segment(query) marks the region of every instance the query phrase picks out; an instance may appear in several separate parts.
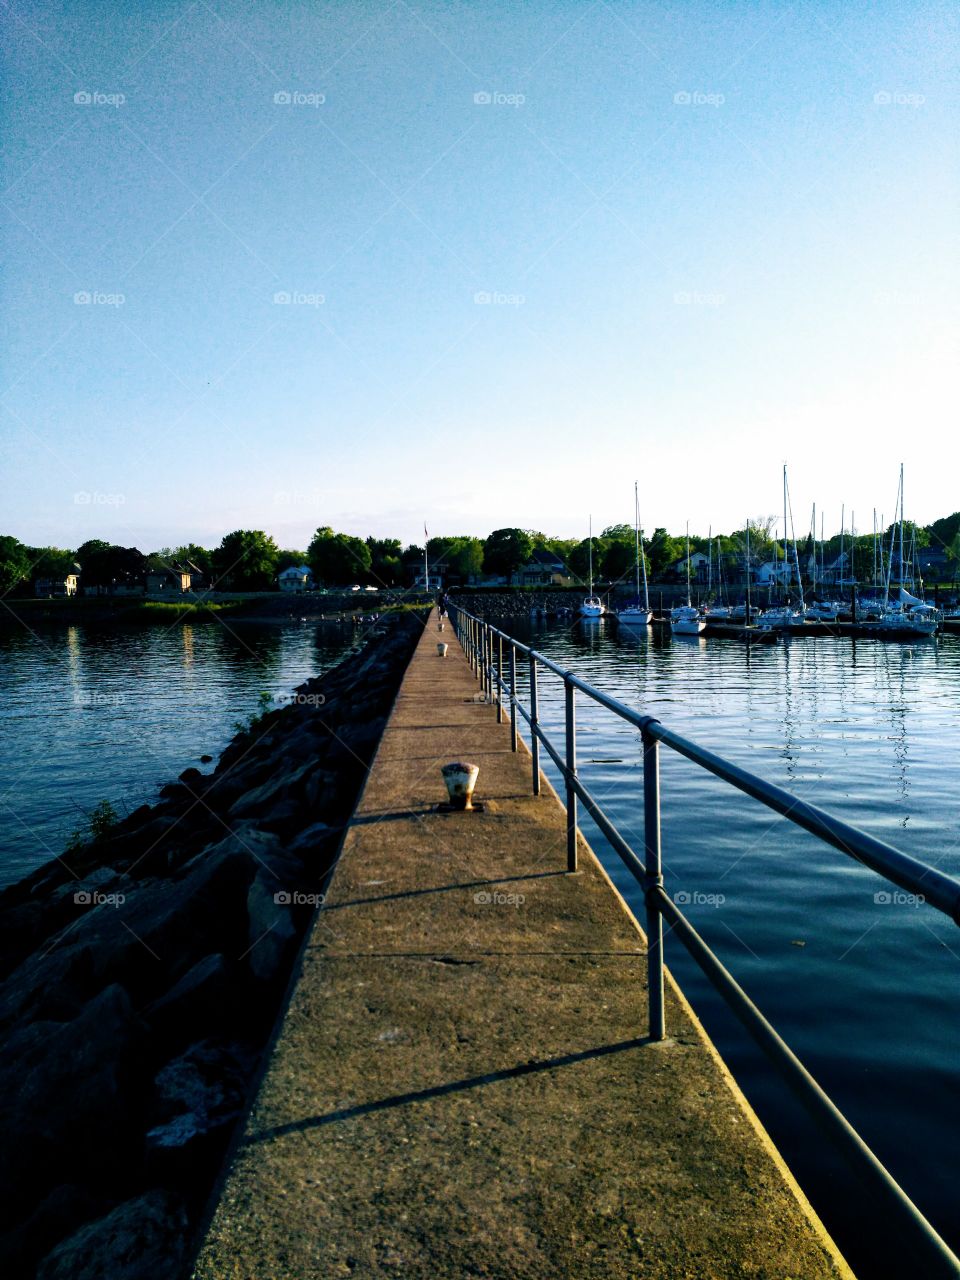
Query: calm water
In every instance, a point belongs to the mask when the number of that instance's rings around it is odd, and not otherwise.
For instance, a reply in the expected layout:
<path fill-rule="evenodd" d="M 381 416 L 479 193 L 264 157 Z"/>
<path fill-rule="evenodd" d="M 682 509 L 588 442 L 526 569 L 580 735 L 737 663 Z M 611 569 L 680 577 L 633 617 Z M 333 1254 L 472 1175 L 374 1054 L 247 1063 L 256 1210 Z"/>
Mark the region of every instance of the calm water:
<path fill-rule="evenodd" d="M 0 633 L 0 885 L 15 881 L 61 850 L 72 831 L 101 800 L 108 799 L 121 814 L 156 798 L 156 788 L 192 765 L 201 768 L 200 755 L 217 755 L 234 733 L 234 723 L 256 712 L 259 693 L 289 694 L 297 684 L 335 664 L 355 640 L 349 630 L 304 624 L 207 623 L 195 625 L 153 625 L 126 629 L 80 626 L 64 630 Z"/>
<path fill-rule="evenodd" d="M 891 901 L 893 886 L 668 750 L 661 749 L 665 886 L 671 895 L 686 895 L 688 917 L 939 1230 L 960 1250 L 956 1155 L 960 1141 L 960 931 L 933 908 Z M 911 644 L 809 637 L 751 649 L 732 641 L 642 633 L 639 639 L 606 622 L 556 626 L 512 624 L 517 636 L 623 701 L 652 714 L 695 741 L 957 877 L 960 872 L 960 637 Z M 763 1060 L 679 944 L 666 941 L 668 963 L 835 1232 L 857 1236 L 863 1266 L 872 1257 L 870 1274 L 886 1274 L 887 1241 L 864 1241 L 853 1220 L 862 1211 L 846 1174 L 833 1168 L 800 1110 L 772 1082 Z M 584 698 L 578 698 L 578 749 L 581 772 L 594 794 L 642 853 L 641 758 L 638 732 Z M 587 836 L 640 919 L 643 907 L 636 884 L 587 818 Z M 540 676 L 541 718 L 559 731 L 564 720 L 561 682 Z"/>
<path fill-rule="evenodd" d="M 874 899 L 886 886 L 879 878 L 664 749 L 662 786 L 665 871 L 668 892 L 688 895 L 687 914 L 907 1190 L 956 1248 L 960 1248 L 955 1165 L 960 1133 L 960 932 L 933 909 Z M 514 626 L 517 635 L 628 703 L 656 715 L 686 736 L 960 877 L 960 637 L 911 645 L 807 637 L 747 652 L 741 643 L 643 634 L 639 639 L 618 634 L 614 623 L 567 627 Z M 353 635 L 311 625 L 206 625 L 0 634 L 0 880 L 13 881 L 59 850 L 80 818 L 106 797 L 122 812 L 155 797 L 156 789 L 206 753 L 216 756 L 263 690 L 279 695 L 332 664 L 353 644 Z M 667 938 L 668 962 L 825 1218 L 865 1275 L 886 1275 L 885 1264 L 863 1260 L 890 1251 L 881 1229 L 865 1234 L 855 1223 L 863 1210 L 847 1177 L 835 1167 L 699 972 Z M 616 821 L 642 847 L 640 743 L 635 731 L 581 698 L 578 741 L 582 774 Z M 638 915 L 643 911 L 634 883 L 587 820 L 587 835 Z M 563 724 L 560 683 L 541 677 L 541 717 L 554 728 Z"/>

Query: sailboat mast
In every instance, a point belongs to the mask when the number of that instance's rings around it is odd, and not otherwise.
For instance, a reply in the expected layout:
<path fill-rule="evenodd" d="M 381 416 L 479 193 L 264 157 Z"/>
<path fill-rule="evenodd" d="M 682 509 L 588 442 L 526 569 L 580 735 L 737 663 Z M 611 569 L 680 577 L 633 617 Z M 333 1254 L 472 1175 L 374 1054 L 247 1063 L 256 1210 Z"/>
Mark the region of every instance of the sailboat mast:
<path fill-rule="evenodd" d="M 640 556 L 639 521 L 638 482 L 635 480 L 635 578 L 636 594 L 638 602 L 640 597 Z"/>
<path fill-rule="evenodd" d="M 783 542 L 784 574 L 784 586 L 789 591 L 790 574 L 787 545 L 787 487 L 786 463 L 784 463 L 783 470 L 783 517 L 784 521 Z"/>
<path fill-rule="evenodd" d="M 904 569 L 904 504 L 903 465 L 901 462 L 900 475 L 900 511 L 899 534 L 900 579 L 901 590 L 903 588 L 905 576 Z"/>
<path fill-rule="evenodd" d="M 750 526 L 748 517 L 746 524 L 746 545 L 745 568 L 745 600 L 746 608 L 745 621 L 748 626 L 750 622 L 750 579 L 751 575 L 750 556 Z"/>
<path fill-rule="evenodd" d="M 825 574 L 825 553 L 824 530 L 824 513 L 821 511 L 821 538 L 820 555 L 821 571 L 820 575 L 822 583 Z"/>
<path fill-rule="evenodd" d="M 689 525 L 689 521 L 686 522 L 686 565 L 687 587 L 687 606 L 692 607 L 691 594 L 690 556 Z"/>
<path fill-rule="evenodd" d="M 593 598 L 592 556 L 592 513 L 589 517 L 588 534 L 588 569 L 589 587 L 588 594 L 591 599 Z"/>
<path fill-rule="evenodd" d="M 712 524 L 708 526 L 708 599 L 711 599 L 712 589 L 713 563 L 712 530 Z"/>
<path fill-rule="evenodd" d="M 878 587 L 877 526 L 877 515 L 875 507 L 873 510 L 873 588 L 875 593 Z"/>

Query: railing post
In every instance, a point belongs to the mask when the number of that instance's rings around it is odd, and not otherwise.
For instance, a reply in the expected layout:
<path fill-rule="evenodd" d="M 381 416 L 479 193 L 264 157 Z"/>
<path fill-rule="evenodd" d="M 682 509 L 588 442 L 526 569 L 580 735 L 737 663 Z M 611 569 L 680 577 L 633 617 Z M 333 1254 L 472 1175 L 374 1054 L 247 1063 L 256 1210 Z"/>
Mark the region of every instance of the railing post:
<path fill-rule="evenodd" d="M 485 665 L 485 693 L 487 703 L 491 702 L 493 697 L 493 637 L 490 623 L 484 622 L 485 634 L 484 655 Z"/>
<path fill-rule="evenodd" d="M 498 635 L 497 640 L 498 649 L 497 670 L 497 694 L 496 698 L 497 706 L 497 723 L 502 723 L 503 719 L 502 693 L 503 681 L 503 639 L 502 635 Z"/>
<path fill-rule="evenodd" d="M 515 753 L 518 749 L 518 739 L 516 679 L 516 647 L 512 642 L 510 646 L 509 669 L 510 717 L 511 733 L 511 750 Z"/>
<path fill-rule="evenodd" d="M 644 730 L 643 742 L 644 833 L 646 884 L 647 975 L 648 985 L 648 1033 L 651 1040 L 657 1041 L 665 1039 L 662 918 L 653 891 L 654 887 L 661 887 L 663 883 L 661 853 L 659 766 L 659 742 Z"/>
<path fill-rule="evenodd" d="M 577 796 L 572 784 L 571 777 L 576 775 L 576 733 L 574 687 L 569 679 L 565 679 L 566 768 L 568 773 L 566 780 L 567 850 L 567 873 L 577 872 Z"/>
<path fill-rule="evenodd" d="M 537 730 L 539 726 L 538 705 L 538 692 L 536 660 L 532 651 L 529 656 L 530 722 L 531 738 L 530 745 L 532 761 L 532 789 L 533 795 L 537 796 L 541 794 L 540 771 L 540 743 Z"/>

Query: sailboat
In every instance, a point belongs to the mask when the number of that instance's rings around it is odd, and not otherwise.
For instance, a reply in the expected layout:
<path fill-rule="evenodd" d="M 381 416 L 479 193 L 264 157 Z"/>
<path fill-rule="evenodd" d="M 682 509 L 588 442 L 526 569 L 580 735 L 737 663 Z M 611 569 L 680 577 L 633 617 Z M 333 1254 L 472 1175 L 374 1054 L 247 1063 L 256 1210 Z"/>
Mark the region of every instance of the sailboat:
<path fill-rule="evenodd" d="M 722 563 L 722 551 L 719 537 L 716 541 L 716 561 L 717 567 L 718 601 L 713 601 L 705 607 L 705 619 L 707 623 L 726 623 L 730 621 L 732 616 L 732 611 L 730 607 L 724 600 L 724 589 Z M 712 560 L 711 562 L 711 582 L 712 580 Z"/>
<path fill-rule="evenodd" d="M 588 597 L 583 600 L 580 606 L 580 617 L 587 619 L 600 619 L 603 615 L 603 603 L 594 593 L 593 584 L 592 549 L 592 517 L 591 515 L 589 526 L 588 550 L 589 560 L 589 578 Z"/>
<path fill-rule="evenodd" d="M 673 609 L 671 613 L 671 631 L 675 634 L 698 635 L 705 629 L 706 625 L 697 608 L 691 604 L 690 564 L 689 523 L 687 521 L 686 540 L 686 556 L 687 600 L 686 604 Z"/>
<path fill-rule="evenodd" d="M 764 610 L 759 616 L 758 624 L 762 629 L 785 628 L 802 625 L 806 615 L 806 607 L 803 601 L 803 589 L 794 534 L 793 554 L 794 566 L 790 563 L 788 545 L 788 527 L 787 520 L 788 502 L 787 469 L 784 463 L 783 476 L 784 529 L 783 537 L 784 583 L 789 588 L 794 567 L 801 598 L 799 608 L 789 604 Z"/>
<path fill-rule="evenodd" d="M 639 516 L 638 486 L 635 480 L 635 577 L 636 593 L 635 600 L 617 613 L 618 621 L 633 626 L 648 626 L 652 620 L 652 611 L 649 605 L 649 596 L 645 561 L 640 533 Z M 643 599 L 640 593 L 641 577 L 641 569 L 643 582 Z"/>
<path fill-rule="evenodd" d="M 897 636 L 929 636 L 934 634 L 939 626 L 940 616 L 939 610 L 925 603 L 906 590 L 906 576 L 904 554 L 904 504 L 903 465 L 901 463 L 899 489 L 899 519 L 896 525 L 899 538 L 899 596 L 896 602 L 890 601 L 890 588 L 894 556 L 893 551 L 894 528 L 891 528 L 891 545 L 885 589 L 886 604 L 877 626 L 878 633 Z"/>

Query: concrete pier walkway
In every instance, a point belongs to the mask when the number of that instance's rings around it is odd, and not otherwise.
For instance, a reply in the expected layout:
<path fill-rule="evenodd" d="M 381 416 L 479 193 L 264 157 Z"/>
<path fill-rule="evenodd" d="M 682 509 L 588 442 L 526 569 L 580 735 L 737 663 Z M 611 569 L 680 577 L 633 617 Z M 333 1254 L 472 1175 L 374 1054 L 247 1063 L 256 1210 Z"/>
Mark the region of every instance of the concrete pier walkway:
<path fill-rule="evenodd" d="M 681 997 L 667 986 L 667 1042 L 645 1043 L 644 939 L 637 925 L 585 843 L 579 874 L 565 875 L 565 815 L 550 789 L 531 797 L 529 754 L 510 750 L 509 729 L 492 708 L 473 701 L 479 688 L 448 624 L 441 638 L 433 616 L 411 662 L 336 868 L 326 902 L 310 934 L 277 1042 L 197 1262 L 198 1280 L 331 1280 L 335 1277 L 467 1278 L 752 1277 L 804 1280 L 851 1275 Z M 442 792 L 439 766 L 459 758 L 479 764 L 483 814 L 434 813 Z M 439 638 L 451 642 L 447 659 L 436 656 Z"/>

